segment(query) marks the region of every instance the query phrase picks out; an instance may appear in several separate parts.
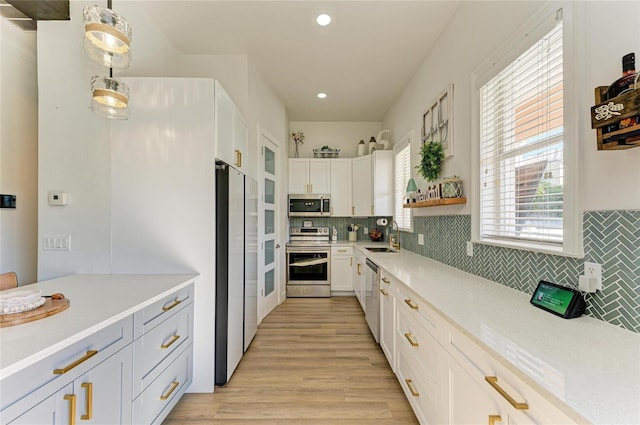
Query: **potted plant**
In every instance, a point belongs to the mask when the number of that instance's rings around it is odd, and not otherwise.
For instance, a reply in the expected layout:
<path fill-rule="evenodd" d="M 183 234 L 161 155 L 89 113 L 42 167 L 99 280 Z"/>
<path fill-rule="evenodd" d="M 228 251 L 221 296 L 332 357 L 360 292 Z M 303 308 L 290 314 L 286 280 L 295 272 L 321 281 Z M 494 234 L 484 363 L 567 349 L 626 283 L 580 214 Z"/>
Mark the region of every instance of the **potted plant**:
<path fill-rule="evenodd" d="M 444 157 L 443 145 L 439 142 L 432 141 L 424 143 L 420 151 L 421 160 L 419 165 L 415 167 L 418 171 L 418 174 L 428 181 L 436 181 L 440 175 L 441 169 L 441 164 Z"/>

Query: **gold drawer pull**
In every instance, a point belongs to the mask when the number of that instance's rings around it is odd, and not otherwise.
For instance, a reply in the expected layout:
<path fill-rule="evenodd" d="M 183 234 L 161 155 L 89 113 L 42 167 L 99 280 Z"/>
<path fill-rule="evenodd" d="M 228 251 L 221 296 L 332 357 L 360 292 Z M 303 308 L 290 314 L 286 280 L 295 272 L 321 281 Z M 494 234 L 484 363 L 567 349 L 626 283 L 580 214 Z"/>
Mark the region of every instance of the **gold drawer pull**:
<path fill-rule="evenodd" d="M 80 387 L 85 388 L 86 394 L 86 414 L 85 414 L 81 416 L 81 420 L 88 420 L 92 419 L 92 408 L 93 384 L 89 382 L 90 383 L 82 383 Z"/>
<path fill-rule="evenodd" d="M 174 334 L 168 343 L 163 344 L 160 348 L 162 349 L 166 349 L 168 348 L 180 338 L 180 335 L 176 335 Z"/>
<path fill-rule="evenodd" d="M 173 383 L 172 381 L 171 387 L 168 392 L 160 397 L 160 400 L 167 400 L 178 386 L 179 384 L 179 382 L 178 381 L 174 381 Z"/>
<path fill-rule="evenodd" d="M 98 353 L 98 351 L 96 350 L 88 350 L 84 356 L 72 363 L 61 369 L 55 369 L 52 373 L 59 375 L 64 374 L 68 372 L 80 364 L 84 362 Z"/>
<path fill-rule="evenodd" d="M 382 280 L 382 281 L 387 284 L 390 284 L 390 280 L 384 277 L 380 279 Z"/>
<path fill-rule="evenodd" d="M 75 422 L 76 410 L 76 395 L 72 394 L 68 394 L 63 397 L 64 399 L 69 401 L 69 425 L 75 425 L 76 421 Z"/>
<path fill-rule="evenodd" d="M 343 252 L 343 253 L 348 251 L 345 249 L 338 249 L 337 252 Z"/>
<path fill-rule="evenodd" d="M 380 289 L 380 291 L 384 296 L 388 296 L 389 295 L 388 291 L 384 289 Z"/>
<path fill-rule="evenodd" d="M 488 418 L 488 425 L 495 425 L 496 422 L 501 422 L 502 420 L 500 415 L 489 415 Z"/>
<path fill-rule="evenodd" d="M 498 385 L 498 378 L 495 376 L 485 376 L 485 380 L 510 404 L 517 410 L 527 410 L 529 407 L 527 403 L 521 403 L 517 402 L 503 389 Z"/>
<path fill-rule="evenodd" d="M 183 301 L 176 299 L 173 302 L 167 306 L 163 306 L 162 308 L 163 312 L 169 311 L 170 310 L 181 303 Z"/>
<path fill-rule="evenodd" d="M 405 303 L 410 306 L 413 310 L 418 310 L 419 307 L 418 306 L 413 300 L 409 299 L 404 299 Z"/>
<path fill-rule="evenodd" d="M 419 346 L 418 342 L 414 339 L 414 335 L 411 333 L 405 333 L 404 335 L 411 345 L 413 347 L 417 347 Z"/>
<path fill-rule="evenodd" d="M 360 275 L 361 275 L 361 265 L 359 262 L 357 265 L 357 274 Z"/>
<path fill-rule="evenodd" d="M 419 392 L 417 392 L 413 386 L 412 380 L 410 379 L 405 379 L 405 381 L 413 397 L 419 397 Z"/>

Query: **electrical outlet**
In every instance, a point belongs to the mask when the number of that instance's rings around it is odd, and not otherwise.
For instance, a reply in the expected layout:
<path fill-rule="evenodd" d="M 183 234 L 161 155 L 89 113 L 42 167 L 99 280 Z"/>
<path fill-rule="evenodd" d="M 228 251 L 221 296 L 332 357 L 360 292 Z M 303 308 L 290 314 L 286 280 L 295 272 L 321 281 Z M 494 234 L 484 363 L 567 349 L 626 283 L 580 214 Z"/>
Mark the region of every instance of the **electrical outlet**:
<path fill-rule="evenodd" d="M 419 245 L 423 245 L 425 244 L 424 239 L 424 234 L 418 234 L 418 243 Z"/>
<path fill-rule="evenodd" d="M 369 230 L 366 226 L 364 229 L 364 233 L 367 234 L 369 233 Z"/>
<path fill-rule="evenodd" d="M 467 241 L 466 244 L 466 254 L 471 257 L 473 256 L 473 242 L 471 241 Z"/>
<path fill-rule="evenodd" d="M 596 283 L 595 285 L 595 289 L 602 290 L 602 265 L 597 263 L 585 262 L 584 265 L 584 275 L 588 278 L 595 279 Z"/>

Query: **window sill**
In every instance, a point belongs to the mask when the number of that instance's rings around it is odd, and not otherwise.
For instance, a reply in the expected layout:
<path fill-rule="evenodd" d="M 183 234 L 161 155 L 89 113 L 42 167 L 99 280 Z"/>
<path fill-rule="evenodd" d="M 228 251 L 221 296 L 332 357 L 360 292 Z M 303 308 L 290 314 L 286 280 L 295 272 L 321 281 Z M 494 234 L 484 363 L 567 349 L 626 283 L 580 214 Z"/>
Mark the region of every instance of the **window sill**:
<path fill-rule="evenodd" d="M 484 239 L 482 240 L 473 240 L 473 244 L 479 244 L 500 247 L 505 248 L 516 249 L 560 256 L 580 259 L 584 258 L 584 254 L 569 252 L 565 252 L 562 246 L 543 245 L 534 243 L 522 242 L 503 240 L 494 240 Z"/>

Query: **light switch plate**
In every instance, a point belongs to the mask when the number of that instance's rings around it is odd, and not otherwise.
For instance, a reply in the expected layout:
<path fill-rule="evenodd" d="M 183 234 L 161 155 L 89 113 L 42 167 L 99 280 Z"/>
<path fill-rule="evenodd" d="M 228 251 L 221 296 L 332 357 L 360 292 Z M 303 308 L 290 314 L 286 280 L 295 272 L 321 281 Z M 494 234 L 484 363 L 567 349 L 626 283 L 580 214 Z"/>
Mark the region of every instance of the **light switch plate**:
<path fill-rule="evenodd" d="M 48 251 L 71 251 L 70 235 L 54 235 L 56 236 L 49 235 L 45 235 L 43 243 L 43 250 Z"/>
<path fill-rule="evenodd" d="M 418 234 L 418 245 L 423 245 L 425 244 L 424 239 L 424 234 Z"/>
<path fill-rule="evenodd" d="M 472 257 L 473 255 L 473 242 L 471 241 L 467 241 L 466 244 L 466 252 L 468 256 Z"/>

